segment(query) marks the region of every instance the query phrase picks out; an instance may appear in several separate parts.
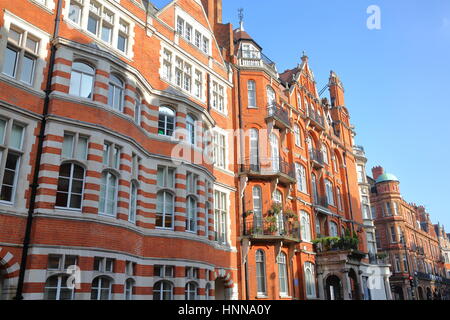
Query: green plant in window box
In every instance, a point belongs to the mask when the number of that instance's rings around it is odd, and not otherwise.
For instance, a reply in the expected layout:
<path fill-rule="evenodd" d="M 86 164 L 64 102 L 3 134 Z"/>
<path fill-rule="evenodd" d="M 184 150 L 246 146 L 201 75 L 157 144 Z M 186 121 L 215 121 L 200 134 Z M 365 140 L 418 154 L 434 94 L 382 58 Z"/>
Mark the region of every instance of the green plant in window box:
<path fill-rule="evenodd" d="M 272 204 L 272 205 L 271 209 L 268 210 L 268 214 L 271 216 L 277 215 L 282 212 L 283 209 L 281 204 L 277 203 L 276 203 Z"/>
<path fill-rule="evenodd" d="M 271 233 L 273 233 L 277 231 L 278 230 L 277 225 L 277 220 L 276 216 L 267 216 L 265 219 L 265 221 L 268 225 L 268 231 Z"/>

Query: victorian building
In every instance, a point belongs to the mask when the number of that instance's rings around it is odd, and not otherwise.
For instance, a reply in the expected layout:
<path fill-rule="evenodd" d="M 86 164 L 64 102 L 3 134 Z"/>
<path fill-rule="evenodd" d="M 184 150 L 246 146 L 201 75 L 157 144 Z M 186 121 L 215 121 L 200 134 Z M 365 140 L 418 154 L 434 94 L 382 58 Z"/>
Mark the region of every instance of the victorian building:
<path fill-rule="evenodd" d="M 222 22 L 222 0 L 175 0 L 160 9 L 143 0 L 1 0 L 0 19 L 0 299 L 200 299 L 378 299 L 387 284 L 386 273 L 379 273 L 383 287 L 371 292 L 368 282 L 374 282 L 370 271 L 377 250 L 373 240 L 374 228 L 365 213 L 367 183 L 358 184 L 357 163 L 362 160 L 353 144 L 354 131 L 344 99 L 344 87 L 336 73 L 331 72 L 326 87 L 319 93 L 307 55 L 303 55 L 295 68 L 279 73 L 274 63 L 264 55 L 262 46 L 245 31 L 243 24 L 237 29 Z M 385 199 L 374 197 L 376 205 Z M 329 98 L 321 98 L 328 89 Z"/>
<path fill-rule="evenodd" d="M 434 226 L 431 222 L 430 217 L 423 206 L 408 203 L 402 198 L 399 187 L 400 183 L 397 177 L 389 173 L 385 173 L 383 167 L 376 167 L 372 169 L 373 178 L 368 178 L 372 187 L 370 198 L 373 208 L 373 215 L 375 222 L 377 244 L 379 251 L 383 252 L 390 260 L 392 275 L 390 279 L 393 297 L 397 300 L 421 300 L 444 299 L 448 298 L 448 291 L 450 280 L 446 278 L 444 260 L 442 256 L 439 239 Z"/>

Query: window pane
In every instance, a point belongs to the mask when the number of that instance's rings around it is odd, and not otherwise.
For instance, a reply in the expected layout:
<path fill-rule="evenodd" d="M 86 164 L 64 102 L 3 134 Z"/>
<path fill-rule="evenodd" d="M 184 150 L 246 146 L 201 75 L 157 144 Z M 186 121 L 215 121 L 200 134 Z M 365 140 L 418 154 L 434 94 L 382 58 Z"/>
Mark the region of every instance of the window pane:
<path fill-rule="evenodd" d="M 48 260 L 48 269 L 54 270 L 59 269 L 60 265 L 61 256 L 49 255 Z M 53 277 L 48 280 L 49 287 L 50 286 L 56 286 L 57 284 L 57 277 Z"/>
<path fill-rule="evenodd" d="M 35 62 L 35 58 L 25 55 L 23 59 L 22 66 L 22 71 L 20 80 L 26 83 L 31 84 L 32 84 L 34 69 Z"/>
<path fill-rule="evenodd" d="M 104 40 L 106 42 L 110 43 L 111 40 L 112 28 L 108 26 L 104 25 L 102 26 L 101 39 Z"/>
<path fill-rule="evenodd" d="M 69 94 L 78 96 L 80 95 L 80 91 L 81 81 L 82 74 L 76 71 L 72 71 L 70 81 L 70 85 Z"/>
<path fill-rule="evenodd" d="M 8 75 L 12 77 L 15 77 L 17 65 L 18 52 L 14 49 L 7 47 L 6 50 L 4 64 L 4 68 L 3 72 Z"/>
<path fill-rule="evenodd" d="M 76 148 L 75 158 L 83 160 L 85 160 L 87 159 L 87 155 L 88 139 L 84 137 L 79 137 L 78 141 L 77 150 Z"/>
<path fill-rule="evenodd" d="M 124 36 L 119 34 L 118 36 L 118 40 L 117 47 L 118 49 L 124 52 L 126 52 L 126 49 L 127 37 Z"/>
<path fill-rule="evenodd" d="M 96 35 L 97 33 L 98 24 L 98 20 L 92 16 L 90 14 L 88 18 L 88 21 L 87 30 Z"/>
<path fill-rule="evenodd" d="M 0 119 L 0 144 L 3 144 L 4 143 L 4 139 L 6 127 L 7 124 L 5 120 Z M 1 157 L 0 159 L 1 161 Z"/>
<path fill-rule="evenodd" d="M 10 140 L 9 144 L 11 148 L 20 149 L 22 148 L 22 144 L 23 134 L 24 128 L 23 127 L 16 124 L 13 124 Z"/>
<path fill-rule="evenodd" d="M 66 158 L 71 158 L 72 156 L 73 147 L 74 137 L 73 135 L 66 135 L 65 133 L 62 149 L 62 156 Z"/>
<path fill-rule="evenodd" d="M 81 11 L 81 9 L 79 6 L 72 4 L 70 5 L 69 14 L 69 19 L 74 22 L 78 24 L 79 22 L 80 15 Z"/>
<path fill-rule="evenodd" d="M 21 39 L 22 33 L 14 30 L 12 29 L 11 28 L 8 35 L 8 39 L 13 41 L 19 45 L 20 45 L 20 41 Z"/>
<path fill-rule="evenodd" d="M 26 41 L 26 48 L 33 52 L 34 53 L 36 53 L 38 46 L 38 41 L 31 39 L 33 38 L 28 37 Z"/>

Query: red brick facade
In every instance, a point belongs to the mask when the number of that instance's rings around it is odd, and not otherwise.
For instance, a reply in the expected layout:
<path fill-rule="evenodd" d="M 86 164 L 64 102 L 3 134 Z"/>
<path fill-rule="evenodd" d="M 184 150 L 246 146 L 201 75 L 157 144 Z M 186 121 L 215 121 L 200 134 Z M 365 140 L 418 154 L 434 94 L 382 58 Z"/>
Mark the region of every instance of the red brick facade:
<path fill-rule="evenodd" d="M 26 299 L 364 299 L 362 268 L 368 265 L 366 237 L 363 224 L 349 111 L 345 106 L 343 85 L 334 71 L 330 75 L 328 86 L 330 97 L 321 100 L 306 54 L 296 68 L 279 73 L 274 63 L 262 54 L 262 47 L 241 28 L 233 30 L 232 24 L 222 24 L 222 0 L 177 0 L 158 10 L 149 1 L 69 0 L 0 0 L 0 127 L 0 282 L 0 299 L 12 299 L 18 291 Z M 65 286 L 72 266 L 76 266 L 74 290 Z M 350 263 L 335 262 L 343 255 L 349 257 Z M 324 238 L 342 241 L 330 246 Z"/>

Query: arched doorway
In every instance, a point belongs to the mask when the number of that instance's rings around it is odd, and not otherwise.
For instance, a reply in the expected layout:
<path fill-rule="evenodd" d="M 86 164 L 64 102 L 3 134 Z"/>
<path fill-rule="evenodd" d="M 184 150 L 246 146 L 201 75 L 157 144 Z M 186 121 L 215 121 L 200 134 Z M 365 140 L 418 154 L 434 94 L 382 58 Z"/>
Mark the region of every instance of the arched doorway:
<path fill-rule="evenodd" d="M 395 300 L 404 300 L 404 296 L 402 287 L 400 286 L 395 286 L 393 291 Z"/>
<path fill-rule="evenodd" d="M 0 300 L 4 300 L 4 270 L 0 268 Z"/>
<path fill-rule="evenodd" d="M 430 288 L 428 287 L 427 286 L 426 292 L 426 296 L 427 300 L 432 300 L 432 293 Z"/>
<path fill-rule="evenodd" d="M 353 269 L 350 269 L 349 273 L 350 285 L 350 289 L 352 300 L 360 300 L 361 298 L 360 294 L 359 285 L 358 279 L 356 273 Z"/>
<path fill-rule="evenodd" d="M 342 289 L 341 281 L 337 276 L 333 275 L 330 275 L 326 280 L 326 296 L 327 300 L 343 300 Z"/>
<path fill-rule="evenodd" d="M 226 296 L 225 283 L 223 279 L 218 278 L 218 279 L 215 280 L 215 300 L 226 300 Z"/>
<path fill-rule="evenodd" d="M 418 296 L 419 300 L 424 300 L 424 294 L 423 289 L 422 287 L 418 287 Z"/>

